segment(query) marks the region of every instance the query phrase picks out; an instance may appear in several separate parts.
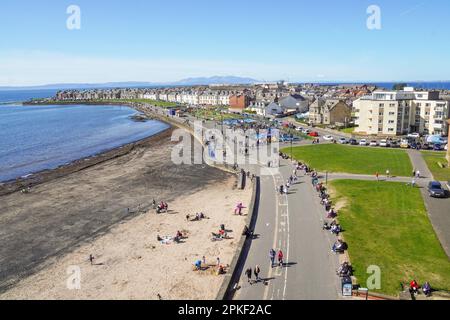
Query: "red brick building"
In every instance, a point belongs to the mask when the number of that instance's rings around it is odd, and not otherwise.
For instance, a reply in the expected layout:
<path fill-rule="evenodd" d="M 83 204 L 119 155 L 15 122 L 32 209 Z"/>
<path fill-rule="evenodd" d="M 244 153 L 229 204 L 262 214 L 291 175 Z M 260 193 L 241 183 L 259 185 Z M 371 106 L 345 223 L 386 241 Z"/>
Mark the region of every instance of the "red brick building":
<path fill-rule="evenodd" d="M 230 111 L 233 112 L 241 112 L 246 108 L 249 106 L 249 97 L 246 95 L 233 95 L 229 97 L 230 103 Z"/>

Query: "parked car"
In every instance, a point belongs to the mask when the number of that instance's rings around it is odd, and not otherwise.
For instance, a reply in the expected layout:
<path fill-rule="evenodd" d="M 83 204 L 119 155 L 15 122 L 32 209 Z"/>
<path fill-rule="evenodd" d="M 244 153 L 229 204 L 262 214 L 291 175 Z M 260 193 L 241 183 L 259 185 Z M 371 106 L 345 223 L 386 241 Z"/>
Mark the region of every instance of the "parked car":
<path fill-rule="evenodd" d="M 393 142 L 392 140 L 390 144 L 391 148 L 398 148 L 400 147 L 398 141 L 394 140 Z"/>
<path fill-rule="evenodd" d="M 329 141 L 333 141 L 334 140 L 333 136 L 329 135 L 325 135 L 323 138 L 324 140 Z"/>
<path fill-rule="evenodd" d="M 379 145 L 381 146 L 379 147 L 389 147 L 390 145 L 390 144 L 387 140 L 383 139 L 384 140 L 381 140 Z"/>
<path fill-rule="evenodd" d="M 351 139 L 347 142 L 351 145 L 358 145 L 358 144 L 357 140 L 352 138 L 353 139 Z"/>
<path fill-rule="evenodd" d="M 359 143 L 359 145 L 363 146 L 367 146 L 368 144 L 367 140 L 365 139 L 361 139 Z"/>
<path fill-rule="evenodd" d="M 450 179 L 446 184 L 447 187 L 450 192 Z"/>
<path fill-rule="evenodd" d="M 319 136 L 318 132 L 311 132 L 310 131 L 309 136 L 314 137 L 319 137 Z"/>
<path fill-rule="evenodd" d="M 344 138 L 340 138 L 338 142 L 340 143 L 338 144 L 346 144 L 350 142 L 346 141 L 348 140 Z"/>
<path fill-rule="evenodd" d="M 410 145 L 408 140 L 404 139 L 400 142 L 400 147 L 405 149 L 409 148 Z"/>
<path fill-rule="evenodd" d="M 433 149 L 435 151 L 442 151 L 443 149 L 441 144 L 434 144 Z"/>
<path fill-rule="evenodd" d="M 418 133 L 411 133 L 406 137 L 411 138 L 420 138 L 420 134 Z"/>
<path fill-rule="evenodd" d="M 299 132 L 303 132 L 303 128 L 301 127 L 296 127 L 295 130 Z"/>
<path fill-rule="evenodd" d="M 433 181 L 429 183 L 428 187 L 428 191 L 430 196 L 436 198 L 444 198 L 446 197 L 446 193 L 442 186 L 440 182 L 436 181 Z"/>
<path fill-rule="evenodd" d="M 369 145 L 373 147 L 377 147 L 378 146 L 378 142 L 374 140 L 372 140 Z"/>

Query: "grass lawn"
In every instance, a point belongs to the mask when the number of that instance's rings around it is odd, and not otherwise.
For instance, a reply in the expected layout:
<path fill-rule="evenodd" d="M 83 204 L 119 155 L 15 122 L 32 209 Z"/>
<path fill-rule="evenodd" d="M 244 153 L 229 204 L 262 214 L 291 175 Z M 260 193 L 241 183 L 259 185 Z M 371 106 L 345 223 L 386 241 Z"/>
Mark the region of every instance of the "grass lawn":
<path fill-rule="evenodd" d="M 448 167 L 448 163 L 445 157 L 445 153 L 439 152 L 427 151 L 423 151 L 421 152 L 425 161 L 426 162 L 429 169 L 432 173 L 435 179 L 439 180 L 440 181 L 450 181 L 450 168 Z M 446 168 L 442 168 L 438 165 L 438 161 L 445 165 L 447 165 L 447 167 Z"/>
<path fill-rule="evenodd" d="M 347 128 L 339 130 L 341 131 L 341 132 L 349 134 L 353 134 L 356 128 L 354 127 L 350 127 L 352 128 Z"/>
<path fill-rule="evenodd" d="M 317 170 L 338 173 L 365 174 L 373 175 L 377 172 L 383 176 L 389 168 L 391 174 L 397 176 L 410 176 L 413 169 L 408 154 L 403 150 L 398 150 L 375 148 L 367 148 L 334 144 L 324 144 L 320 145 L 315 145 L 296 147 L 292 150 L 295 159 L 305 162 Z M 290 155 L 290 148 L 283 148 L 282 152 Z"/>
<path fill-rule="evenodd" d="M 339 180 L 330 182 L 334 201 L 345 201 L 345 206 L 339 211 L 339 220 L 345 231 L 343 234 L 348 245 L 351 262 L 355 269 L 355 275 L 362 287 L 366 287 L 366 280 L 371 275 L 366 274 L 367 268 L 372 265 L 380 266 L 381 271 L 381 288 L 379 292 L 396 296 L 400 291 L 400 283 L 416 279 L 420 285 L 429 280 L 432 287 L 436 289 L 450 291 L 450 262 L 439 241 L 429 220 L 419 189 L 406 186 L 406 184 L 389 182 L 359 181 L 353 180 Z"/>

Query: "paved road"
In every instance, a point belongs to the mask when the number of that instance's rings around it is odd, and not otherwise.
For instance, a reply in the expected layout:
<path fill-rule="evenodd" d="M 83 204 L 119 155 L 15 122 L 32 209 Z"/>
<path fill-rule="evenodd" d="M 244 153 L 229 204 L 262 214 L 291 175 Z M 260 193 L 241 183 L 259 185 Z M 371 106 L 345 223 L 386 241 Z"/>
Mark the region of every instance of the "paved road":
<path fill-rule="evenodd" d="M 241 278 L 241 289 L 236 293 L 235 300 L 334 300 L 339 298 L 339 279 L 335 273 L 338 266 L 338 257 L 331 250 L 331 245 L 337 238 L 322 230 L 323 220 L 325 216 L 325 211 L 320 205 L 319 199 L 312 186 L 309 177 L 302 176 L 299 183 L 292 187 L 289 195 L 279 195 L 274 191 L 276 186 L 281 185 L 292 173 L 292 165 L 286 161 L 281 164 L 280 173 L 273 176 L 261 176 L 261 197 L 255 233 L 260 237 L 252 242 L 244 269 L 258 265 L 262 268 L 262 277 L 268 279 L 267 286 L 262 283 L 249 285 L 244 274 Z M 269 257 L 270 248 L 283 250 L 287 266 L 271 268 Z"/>

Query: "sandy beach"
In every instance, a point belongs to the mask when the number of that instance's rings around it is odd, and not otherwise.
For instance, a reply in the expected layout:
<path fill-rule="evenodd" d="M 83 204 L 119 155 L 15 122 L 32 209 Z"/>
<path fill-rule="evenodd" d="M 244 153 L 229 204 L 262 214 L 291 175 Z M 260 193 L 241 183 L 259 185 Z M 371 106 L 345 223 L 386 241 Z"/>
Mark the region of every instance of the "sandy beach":
<path fill-rule="evenodd" d="M 159 294 L 164 299 L 207 299 L 214 298 L 224 278 L 207 271 L 198 273 L 191 270 L 193 263 L 204 255 L 209 263 L 215 264 L 218 256 L 223 264 L 230 263 L 243 228 L 245 217 L 234 216 L 232 212 L 237 202 L 242 201 L 247 208 L 251 197 L 251 188 L 244 191 L 235 189 L 236 177 L 205 165 L 173 166 L 170 159 L 172 144 L 170 130 L 145 143 L 134 146 L 126 153 L 61 177 L 36 185 L 29 194 L 16 193 L 0 196 L 2 207 L 0 214 L 0 293 L 0 299 L 157 299 Z M 67 266 L 80 266 L 82 274 L 81 290 L 67 290 Z M 174 236 L 177 230 L 185 232 L 188 238 L 181 244 L 162 245 L 156 240 L 156 236 Z M 229 235 L 235 239 L 218 242 L 210 241 L 211 232 L 217 232 L 221 223 L 234 232 Z M 152 199 L 169 201 L 171 213 L 156 215 L 150 208 Z M 186 222 L 186 214 L 194 214 L 201 211 L 211 218 L 198 222 Z M 90 253 L 96 257 L 97 266 L 91 266 L 88 260 Z"/>

